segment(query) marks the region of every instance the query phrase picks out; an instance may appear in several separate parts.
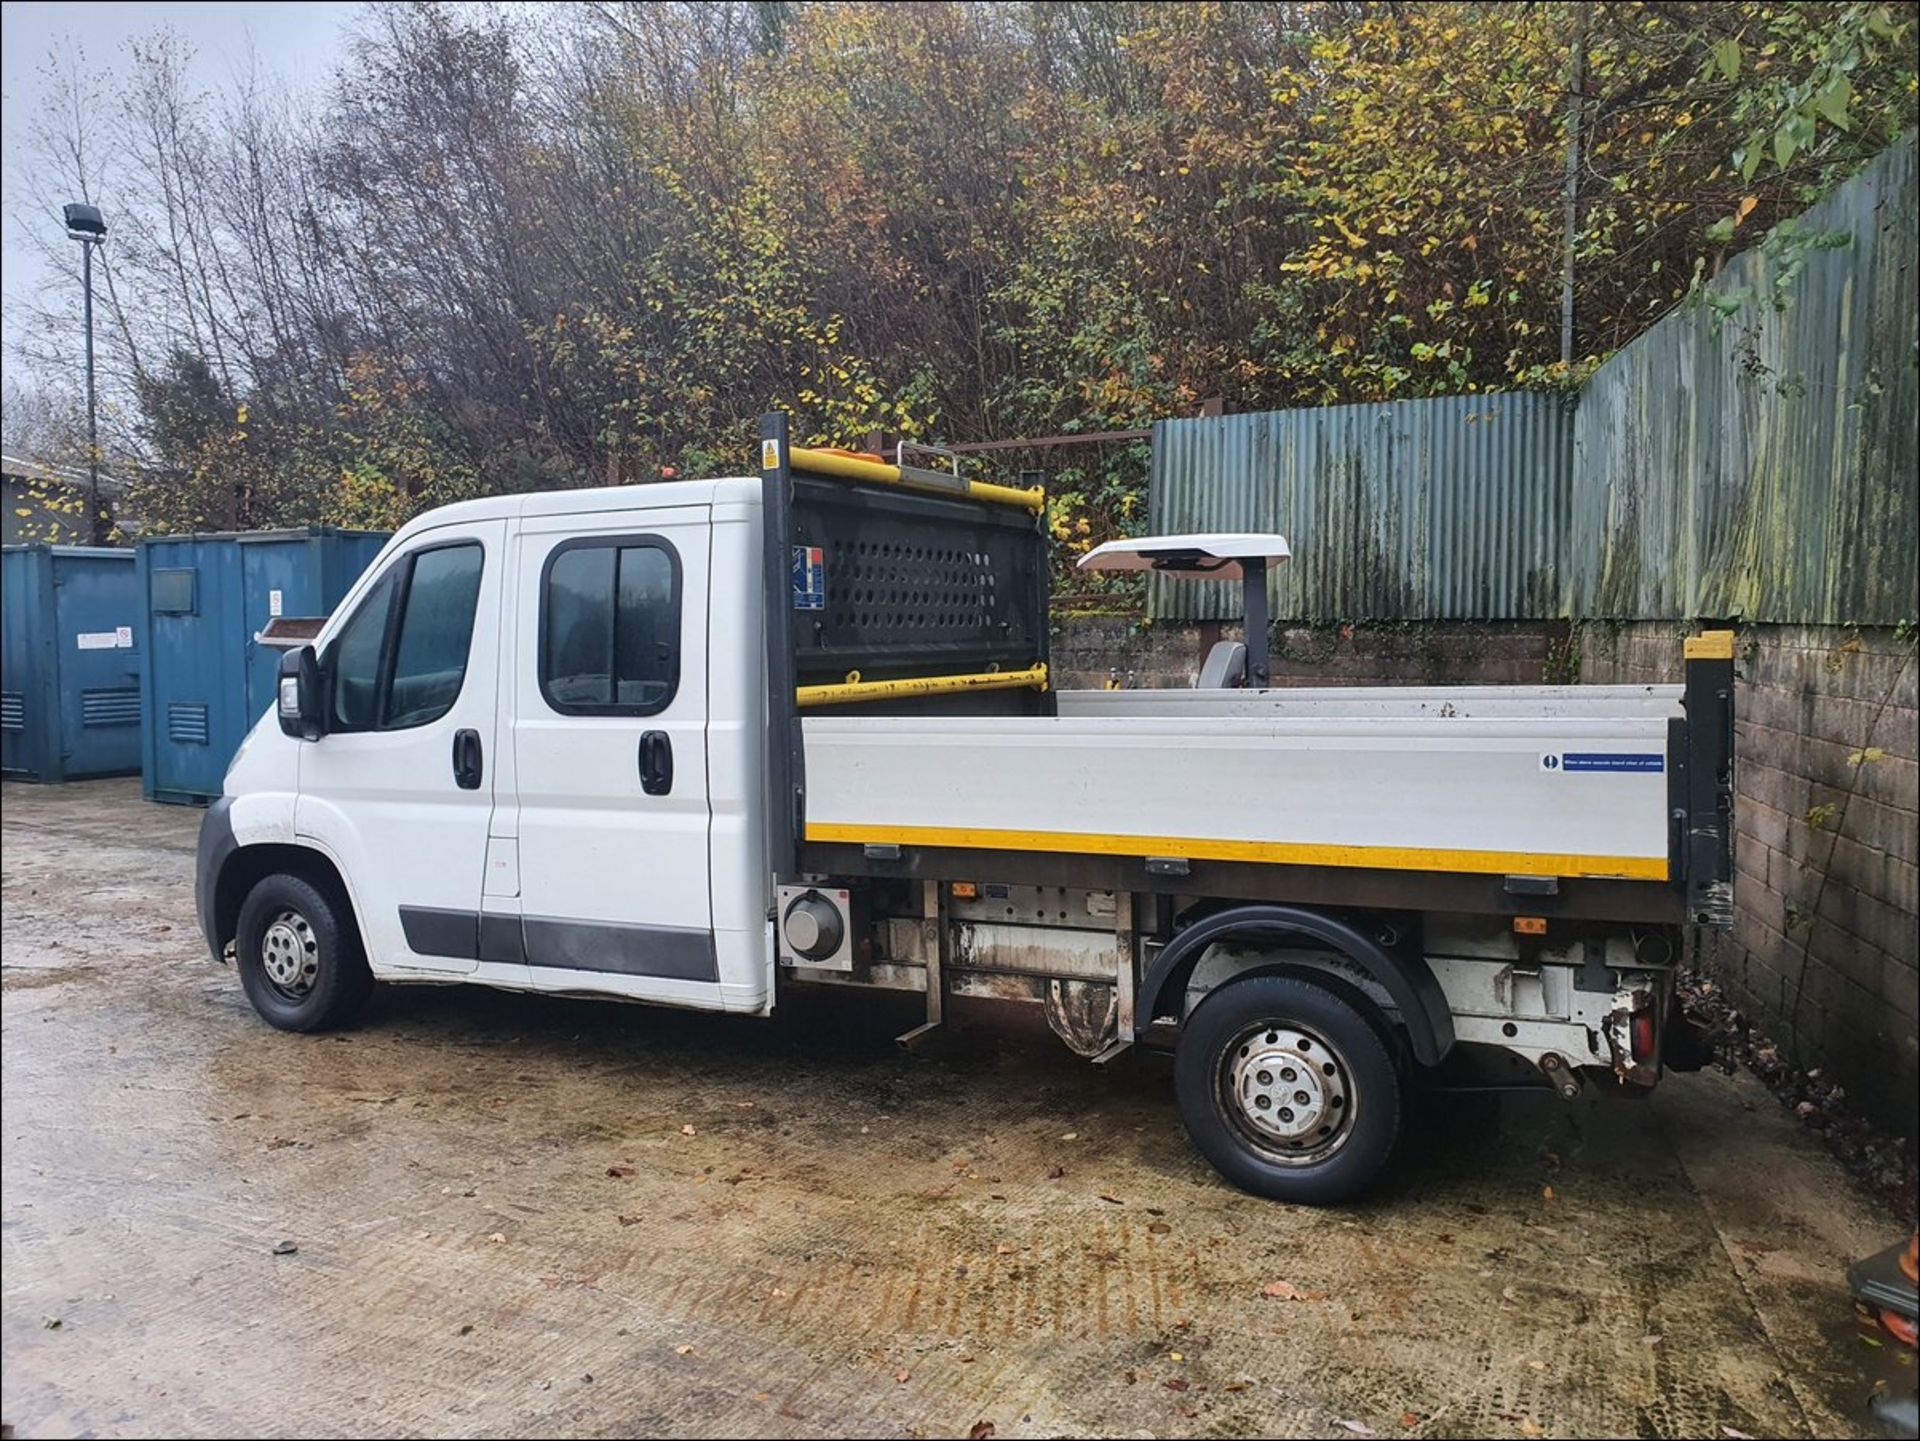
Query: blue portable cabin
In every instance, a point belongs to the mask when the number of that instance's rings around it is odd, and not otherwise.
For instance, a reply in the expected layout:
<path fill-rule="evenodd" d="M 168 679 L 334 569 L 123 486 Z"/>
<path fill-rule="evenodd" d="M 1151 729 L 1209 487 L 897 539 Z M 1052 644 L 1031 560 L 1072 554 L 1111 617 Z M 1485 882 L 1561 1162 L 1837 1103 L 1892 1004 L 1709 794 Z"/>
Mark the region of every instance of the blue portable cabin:
<path fill-rule="evenodd" d="M 48 783 L 134 773 L 141 765 L 138 622 L 140 609 L 133 550 L 32 544 L 7 546 L 0 553 L 0 769 L 7 777 Z"/>
<path fill-rule="evenodd" d="M 138 545 L 138 581 L 145 631 L 141 643 L 146 721 L 141 767 L 145 797 L 155 801 L 198 804 L 219 796 L 229 762 L 247 733 L 274 700 L 280 650 L 258 639 L 270 619 L 328 615 L 386 543 L 387 533 L 311 527 L 302 529 L 144 538 Z"/>

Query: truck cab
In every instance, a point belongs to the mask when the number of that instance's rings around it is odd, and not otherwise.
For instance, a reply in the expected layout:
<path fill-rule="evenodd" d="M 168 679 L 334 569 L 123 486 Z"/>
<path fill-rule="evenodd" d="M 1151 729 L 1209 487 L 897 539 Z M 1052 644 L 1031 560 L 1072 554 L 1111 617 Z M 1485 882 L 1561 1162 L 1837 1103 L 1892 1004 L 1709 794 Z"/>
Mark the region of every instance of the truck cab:
<path fill-rule="evenodd" d="M 281 863 L 347 902 L 372 973 L 388 980 L 461 980 L 525 990 L 578 992 L 760 1014 L 773 1003 L 761 810 L 759 482 L 738 479 L 562 492 L 459 503 L 428 514 L 400 531 L 340 606 L 311 655 L 293 653 L 282 689 L 298 691 L 303 662 L 312 678 L 304 729 L 288 736 L 269 714 L 247 739 L 207 820 L 214 846 L 242 859 L 204 878 L 203 915 L 231 938 L 244 888 Z M 292 923 L 275 934 L 280 951 L 312 969 L 315 943 Z M 255 997 L 291 1017 L 314 1005 L 264 991 Z"/>
<path fill-rule="evenodd" d="M 351 1022 L 376 982 L 475 984 L 765 1015 L 788 986 L 913 991 L 927 1008 L 908 1045 L 943 1027 L 950 995 L 1030 1002 L 1069 1047 L 1103 1065 L 1137 1045 L 1174 1047 L 1179 1108 L 1197 1145 L 1229 1179 L 1264 1196 L 1332 1202 L 1364 1188 L 1393 1151 L 1407 1078 L 1477 1052 L 1564 1096 L 1590 1085 L 1643 1090 L 1660 1074 L 1682 925 L 1724 923 L 1730 911 L 1731 637 L 1690 641 L 1686 686 L 1278 689 L 1266 685 L 1262 624 L 1231 683 L 1173 692 L 1055 692 L 1048 675 L 1047 546 L 1041 493 L 867 455 L 794 446 L 778 415 L 764 422 L 758 476 L 477 499 L 424 514 L 396 534 L 316 637 L 284 657 L 276 702 L 244 743 L 202 825 L 196 899 L 211 954 L 234 963 L 253 1007 L 273 1026 L 308 1031 Z M 1277 536 L 1130 541 L 1122 563 L 1254 576 L 1287 553 Z"/>

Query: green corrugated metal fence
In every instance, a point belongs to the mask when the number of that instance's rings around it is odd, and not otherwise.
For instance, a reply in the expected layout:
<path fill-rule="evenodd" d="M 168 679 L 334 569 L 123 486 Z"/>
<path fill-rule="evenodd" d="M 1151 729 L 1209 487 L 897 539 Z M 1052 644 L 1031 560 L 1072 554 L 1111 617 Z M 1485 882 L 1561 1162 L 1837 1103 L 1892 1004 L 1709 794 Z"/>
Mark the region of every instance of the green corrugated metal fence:
<path fill-rule="evenodd" d="M 1535 619 L 1563 616 L 1634 618 L 1734 617 L 1773 622 L 1888 624 L 1915 617 L 1920 340 L 1917 336 L 1915 139 L 1910 135 L 1797 221 L 1798 241 L 1781 234 L 1735 260 L 1707 289 L 1722 305 L 1699 299 L 1683 305 L 1601 367 L 1576 398 L 1516 393 L 1162 422 L 1154 427 L 1150 496 L 1154 531 L 1277 530 L 1289 538 L 1295 558 L 1274 577 L 1274 615 L 1284 618 Z M 1155 617 L 1200 620 L 1239 614 L 1233 586 L 1155 582 L 1150 603 Z M 1805 266 L 1775 291 L 1796 251 Z"/>

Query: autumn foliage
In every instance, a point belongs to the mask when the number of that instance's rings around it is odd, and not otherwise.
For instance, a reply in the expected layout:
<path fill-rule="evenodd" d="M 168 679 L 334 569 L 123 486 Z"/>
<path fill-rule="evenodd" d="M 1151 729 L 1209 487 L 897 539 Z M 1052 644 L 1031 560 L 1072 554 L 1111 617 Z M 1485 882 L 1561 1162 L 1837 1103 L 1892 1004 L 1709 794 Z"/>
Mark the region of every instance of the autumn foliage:
<path fill-rule="evenodd" d="M 110 137 L 82 137 L 42 179 L 49 201 L 83 181 L 115 220 L 104 330 L 115 449 L 145 476 L 142 512 L 166 529 L 329 520 L 379 526 L 463 494 L 743 470 L 760 410 L 785 407 L 808 439 L 848 444 L 875 432 L 951 441 L 1138 427 L 1219 396 L 1234 411 L 1568 383 L 1634 335 L 1773 221 L 1797 210 L 1914 122 L 1916 35 L 1905 6 L 1836 3 L 1070 4 L 603 4 L 507 10 L 394 5 L 369 9 L 340 73 L 312 98 L 192 92 L 176 42 L 160 36 L 123 62 Z M 1143 523 L 1144 446 L 1053 452 L 1054 532 L 1073 547 Z M 1569 140 L 1575 139 L 1572 355 L 1560 353 Z"/>

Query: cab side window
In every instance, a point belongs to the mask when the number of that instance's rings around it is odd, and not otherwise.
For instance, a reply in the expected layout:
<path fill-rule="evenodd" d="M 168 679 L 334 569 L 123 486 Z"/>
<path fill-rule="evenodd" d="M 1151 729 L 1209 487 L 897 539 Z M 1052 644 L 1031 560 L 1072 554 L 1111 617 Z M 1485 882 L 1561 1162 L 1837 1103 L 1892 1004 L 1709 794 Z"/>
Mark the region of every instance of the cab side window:
<path fill-rule="evenodd" d="M 328 665 L 332 683 L 333 730 L 341 731 L 377 729 L 380 662 L 396 590 L 396 578 L 403 567 L 396 564 L 376 583 L 331 646 Z"/>
<path fill-rule="evenodd" d="M 415 550 L 394 563 L 368 594 L 330 648 L 327 663 L 332 692 L 334 731 L 400 730 L 428 724 L 450 711 L 462 688 L 470 648 L 483 559 L 482 547 L 477 542 L 460 542 Z"/>
<path fill-rule="evenodd" d="M 549 556 L 542 579 L 539 678 L 543 698 L 562 714 L 645 716 L 665 710 L 677 689 L 680 647 L 680 578 L 677 554 L 658 537 L 622 536 L 565 542 Z"/>

